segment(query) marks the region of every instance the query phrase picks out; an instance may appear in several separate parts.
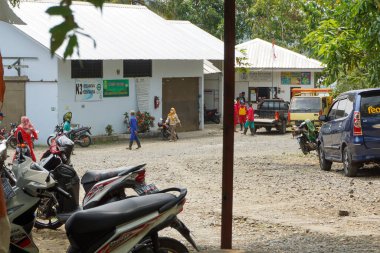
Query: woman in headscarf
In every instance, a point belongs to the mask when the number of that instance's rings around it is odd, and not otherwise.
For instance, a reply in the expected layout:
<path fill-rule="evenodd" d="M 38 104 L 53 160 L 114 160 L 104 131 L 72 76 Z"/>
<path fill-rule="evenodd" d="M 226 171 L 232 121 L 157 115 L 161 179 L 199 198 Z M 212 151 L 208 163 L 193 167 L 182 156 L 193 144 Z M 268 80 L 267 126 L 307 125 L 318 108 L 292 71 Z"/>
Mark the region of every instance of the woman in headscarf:
<path fill-rule="evenodd" d="M 33 145 L 32 136 L 35 140 L 39 139 L 36 131 L 33 125 L 30 121 L 28 117 L 22 115 L 21 119 L 21 123 L 17 128 L 15 132 L 15 136 L 18 142 L 22 141 L 28 145 L 30 150 L 30 154 L 33 161 L 37 161 L 33 150 Z M 21 135 L 22 139 L 21 141 L 19 138 L 19 134 Z"/>
<path fill-rule="evenodd" d="M 166 120 L 166 124 L 169 124 L 170 128 L 171 136 L 169 141 L 175 141 L 177 140 L 176 127 L 178 123 L 181 127 L 181 123 L 179 119 L 177 113 L 176 115 L 176 111 L 174 107 L 173 106 L 170 110 L 170 111 Z"/>

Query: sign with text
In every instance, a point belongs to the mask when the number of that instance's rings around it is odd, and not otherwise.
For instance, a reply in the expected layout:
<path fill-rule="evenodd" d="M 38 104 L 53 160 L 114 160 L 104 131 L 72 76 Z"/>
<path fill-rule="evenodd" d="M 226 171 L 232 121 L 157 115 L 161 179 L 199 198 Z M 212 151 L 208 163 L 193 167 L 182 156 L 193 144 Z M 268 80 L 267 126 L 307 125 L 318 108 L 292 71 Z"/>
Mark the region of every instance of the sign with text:
<path fill-rule="evenodd" d="M 103 95 L 102 94 L 102 80 L 86 80 L 79 79 L 75 80 L 75 100 L 78 101 L 88 102 L 93 101 L 98 101 L 102 100 Z"/>
<path fill-rule="evenodd" d="M 103 80 L 103 93 L 104 97 L 112 97 L 129 96 L 129 80 L 127 79 L 123 79 L 119 80 Z"/>
<path fill-rule="evenodd" d="M 281 84 L 286 85 L 310 85 L 311 83 L 311 72 L 281 72 Z"/>

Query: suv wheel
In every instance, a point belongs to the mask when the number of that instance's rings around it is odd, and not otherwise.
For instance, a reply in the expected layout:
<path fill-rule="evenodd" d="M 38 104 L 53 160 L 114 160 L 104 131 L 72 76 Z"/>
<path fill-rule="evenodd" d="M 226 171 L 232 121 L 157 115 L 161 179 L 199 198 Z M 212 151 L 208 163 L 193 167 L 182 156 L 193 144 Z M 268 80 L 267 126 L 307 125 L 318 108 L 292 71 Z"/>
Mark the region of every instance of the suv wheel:
<path fill-rule="evenodd" d="M 286 134 L 287 124 L 286 126 L 287 122 L 286 121 L 282 121 L 282 125 L 280 127 L 280 133 L 282 134 Z"/>
<path fill-rule="evenodd" d="M 323 147 L 323 144 L 321 143 L 318 148 L 318 152 L 320 168 L 325 171 L 329 171 L 331 170 L 332 162 L 325 159 L 325 155 Z"/>
<path fill-rule="evenodd" d="M 360 164 L 352 162 L 352 158 L 350 153 L 348 149 L 348 147 L 345 147 L 343 151 L 343 164 L 344 172 L 345 176 L 349 177 L 353 177 L 357 175 L 357 172 L 360 166 Z"/>

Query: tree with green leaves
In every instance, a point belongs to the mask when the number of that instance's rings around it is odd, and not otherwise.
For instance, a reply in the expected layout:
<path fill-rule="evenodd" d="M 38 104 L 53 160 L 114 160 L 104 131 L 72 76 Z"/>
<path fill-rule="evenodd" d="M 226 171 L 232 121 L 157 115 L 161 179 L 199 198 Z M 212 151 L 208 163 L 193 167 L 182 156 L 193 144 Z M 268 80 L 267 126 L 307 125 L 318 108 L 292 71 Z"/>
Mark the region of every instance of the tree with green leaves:
<path fill-rule="evenodd" d="M 330 15 L 320 22 L 319 26 L 304 39 L 305 44 L 310 47 L 312 56 L 320 60 L 326 65 L 325 72 L 325 83 L 330 84 L 336 81 L 339 92 L 351 89 L 373 87 L 379 87 L 380 67 L 380 59 L 378 58 L 380 51 L 380 0 L 353 0 L 351 1 L 340 1 L 339 5 L 334 6 L 330 11 Z"/>

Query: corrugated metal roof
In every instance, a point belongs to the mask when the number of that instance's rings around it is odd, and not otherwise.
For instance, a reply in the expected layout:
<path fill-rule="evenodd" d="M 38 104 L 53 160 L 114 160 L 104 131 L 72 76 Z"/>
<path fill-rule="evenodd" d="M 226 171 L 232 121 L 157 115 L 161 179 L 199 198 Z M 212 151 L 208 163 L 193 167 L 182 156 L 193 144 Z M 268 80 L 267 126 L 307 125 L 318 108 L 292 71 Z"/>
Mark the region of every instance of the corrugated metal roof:
<path fill-rule="evenodd" d="M 246 49 L 247 62 L 250 68 L 259 69 L 301 69 L 309 69 L 322 70 L 324 67 L 322 63 L 314 59 L 312 59 L 300 54 L 276 45 L 274 47 L 274 51 L 273 48 L 272 43 L 256 38 L 256 39 L 240 44 L 236 46 L 236 50 Z M 273 57 L 273 52 L 275 53 L 276 57 Z"/>
<path fill-rule="evenodd" d="M 75 54 L 71 59 L 154 59 L 166 59 L 201 60 L 205 59 L 214 60 L 223 60 L 223 42 L 205 32 L 201 32 L 190 23 L 176 22 L 169 22 L 142 6 L 138 6 L 115 4 L 104 4 L 102 12 L 86 2 L 73 2 L 72 8 L 75 14 L 75 18 L 79 26 L 96 41 L 96 48 L 94 48 L 92 40 L 84 36 L 79 36 L 80 58 Z M 43 2 L 35 2 L 21 1 L 19 6 L 12 9 L 27 25 L 16 25 L 16 27 L 46 47 L 50 49 L 50 36 L 49 29 L 63 20 L 59 17 L 51 17 L 45 13 L 46 9 L 60 3 L 55 1 Z M 57 51 L 58 56 L 63 57 L 64 46 Z M 191 32 L 186 29 L 191 29 Z"/>
<path fill-rule="evenodd" d="M 13 12 L 8 4 L 8 1 L 0 1 L 0 21 L 3 21 L 7 23 L 14 24 L 24 24 L 24 22 Z"/>
<path fill-rule="evenodd" d="M 220 71 L 215 65 L 213 65 L 210 61 L 204 60 L 204 65 L 203 69 L 204 69 L 203 73 L 206 74 L 221 73 L 221 69 Z"/>

